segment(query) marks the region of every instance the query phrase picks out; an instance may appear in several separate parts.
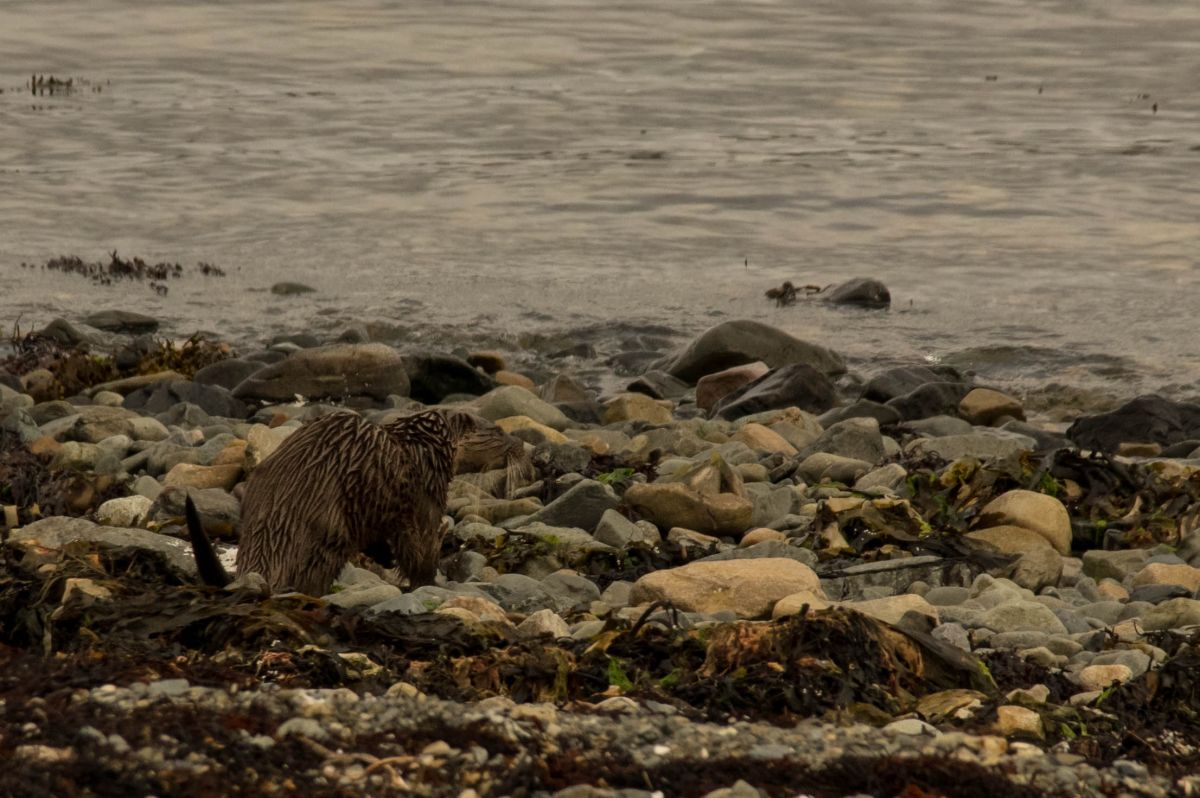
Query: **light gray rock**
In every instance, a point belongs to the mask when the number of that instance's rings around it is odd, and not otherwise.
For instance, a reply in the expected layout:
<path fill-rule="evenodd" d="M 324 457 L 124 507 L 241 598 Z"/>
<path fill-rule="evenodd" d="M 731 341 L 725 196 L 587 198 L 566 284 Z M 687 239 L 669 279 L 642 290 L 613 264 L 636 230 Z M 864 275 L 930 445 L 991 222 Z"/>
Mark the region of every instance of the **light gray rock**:
<path fill-rule="evenodd" d="M 1143 549 L 1134 549 L 1114 551 L 1107 551 L 1092 549 L 1082 554 L 1083 573 L 1097 581 L 1107 577 L 1122 581 L 1141 570 L 1149 559 L 1149 553 Z"/>
<path fill-rule="evenodd" d="M 80 542 L 91 543 L 107 549 L 137 549 L 154 552 L 162 556 L 166 562 L 176 573 L 190 581 L 196 576 L 195 562 L 188 542 L 142 529 L 101 526 L 86 519 L 54 516 L 45 518 L 11 532 L 9 542 L 19 545 L 32 543 L 43 548 L 61 550 L 70 544 Z"/>
<path fill-rule="evenodd" d="M 847 484 L 852 484 L 873 468 L 873 463 L 819 452 L 806 457 L 798 466 L 797 475 L 810 483 L 818 483 L 825 480 Z"/>
<path fill-rule="evenodd" d="M 908 476 L 907 470 L 898 463 L 890 463 L 866 473 L 855 482 L 853 486 L 855 491 L 867 492 L 879 489 L 894 491 L 904 484 Z"/>
<path fill-rule="evenodd" d="M 928 437 L 943 437 L 955 435 L 970 435 L 976 430 L 970 423 L 956 416 L 938 415 L 922 419 L 918 419 L 905 422 L 903 427 L 920 435 Z"/>
<path fill-rule="evenodd" d="M 596 527 L 595 540 L 618 549 L 624 549 L 631 544 L 642 543 L 650 545 L 658 545 L 661 541 L 661 536 L 655 527 L 652 534 L 642 526 L 632 522 L 615 510 L 607 510 L 602 515 Z"/>
<path fill-rule="evenodd" d="M 329 604 L 343 608 L 370 607 L 392 600 L 402 595 L 402 591 L 394 585 L 380 584 L 356 589 L 343 590 L 329 595 L 325 599 Z"/>
<path fill-rule="evenodd" d="M 557 572 L 550 575 L 541 580 L 542 586 L 554 601 L 554 608 L 560 612 L 569 612 L 581 609 L 587 609 L 591 602 L 599 599 L 601 594 L 596 585 L 589 580 L 576 574 Z"/>
<path fill-rule="evenodd" d="M 97 508 L 96 519 L 101 525 L 123 527 L 140 527 L 149 516 L 150 509 L 153 504 L 151 499 L 138 495 L 107 500 Z"/>
<path fill-rule="evenodd" d="M 788 541 L 774 540 L 767 540 L 745 547 L 737 547 L 701 558 L 696 562 L 712 562 L 766 558 L 784 558 L 796 560 L 812 568 L 817 567 L 817 556 L 811 550 L 792 545 Z"/>
<path fill-rule="evenodd" d="M 966 651 L 972 651 L 968 632 L 963 626 L 957 623 L 948 623 L 944 622 L 932 630 L 931 635 L 934 639 L 944 642 Z"/>
<path fill-rule="evenodd" d="M 1091 659 L 1091 664 L 1096 665 L 1119 664 L 1129 667 L 1135 679 L 1150 669 L 1151 660 L 1150 655 L 1140 650 L 1134 649 L 1125 649 L 1100 652 Z"/>
<path fill-rule="evenodd" d="M 163 490 L 163 486 L 154 477 L 147 475 L 142 475 L 135 480 L 132 486 L 133 492 L 154 501 Z"/>
<path fill-rule="evenodd" d="M 525 640 L 548 637 L 555 639 L 570 636 L 570 629 L 562 618 L 551 610 L 543 609 L 532 613 L 516 627 L 515 634 L 518 639 Z"/>
<path fill-rule="evenodd" d="M 800 458 L 819 452 L 867 462 L 873 466 L 884 457 L 884 449 L 878 421 L 869 417 L 858 417 L 841 421 L 829 427 L 812 443 L 798 454 Z"/>
<path fill-rule="evenodd" d="M 752 483 L 744 485 L 744 489 L 754 505 L 750 527 L 765 527 L 782 518 L 792 512 L 795 501 L 795 494 L 790 487 L 777 487 L 769 483 Z"/>
<path fill-rule="evenodd" d="M 997 632 L 1016 631 L 1041 631 L 1053 635 L 1066 635 L 1069 631 L 1055 613 L 1040 603 L 1029 601 L 1014 601 L 996 606 L 984 612 L 980 620 L 983 625 Z"/>
<path fill-rule="evenodd" d="M 472 404 L 480 416 L 491 421 L 514 416 L 526 416 L 537 422 L 560 432 L 572 424 L 562 411 L 525 389 L 517 386 L 502 385 L 477 398 Z"/>
<path fill-rule="evenodd" d="M 923 438 L 912 441 L 908 447 L 910 452 L 917 455 L 935 454 L 947 461 L 953 461 L 966 457 L 970 457 L 985 461 L 1006 460 L 1020 456 L 1023 452 L 1032 451 L 1036 446 L 1036 442 L 1027 436 L 988 429 L 990 430 L 979 430 L 971 434 L 946 436 L 935 438 Z"/>
<path fill-rule="evenodd" d="M 554 600 L 538 580 L 520 574 L 508 573 L 500 576 L 493 582 L 479 584 L 480 589 L 507 611 L 528 613 L 554 605 Z"/>

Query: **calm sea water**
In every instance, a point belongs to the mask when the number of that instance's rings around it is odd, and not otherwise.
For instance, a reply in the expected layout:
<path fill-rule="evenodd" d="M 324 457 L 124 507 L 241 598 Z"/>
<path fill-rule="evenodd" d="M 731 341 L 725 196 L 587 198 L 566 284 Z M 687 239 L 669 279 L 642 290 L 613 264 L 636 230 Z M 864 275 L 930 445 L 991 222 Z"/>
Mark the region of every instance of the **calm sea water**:
<path fill-rule="evenodd" d="M 668 345 L 725 318 L 755 317 L 845 353 L 859 372 L 922 358 L 968 367 L 1046 407 L 1161 390 L 1182 398 L 1200 394 L 1198 223 L 1200 219 L 1200 5 L 1191 0 L 926 0 L 477 2 L 342 0 L 219 3 L 9 0 L 0 12 L 0 322 L 39 323 L 92 308 L 123 307 L 159 315 L 177 335 L 206 328 L 245 342 L 279 331 L 335 332 L 355 320 L 388 321 L 406 337 L 548 349 L 582 340 L 595 343 L 599 357 Z M 187 276 L 161 298 L 142 285 L 108 288 L 19 266 L 67 253 L 98 260 L 114 249 L 131 256 L 224 266 L 226 279 Z M 810 303 L 776 309 L 761 294 L 783 280 L 824 285 L 853 276 L 878 276 L 893 290 L 888 312 L 845 311 Z M 76 80 L 70 94 L 34 95 L 28 86 L 33 73 Z M 265 290 L 277 280 L 302 280 L 318 292 L 281 300 Z"/>

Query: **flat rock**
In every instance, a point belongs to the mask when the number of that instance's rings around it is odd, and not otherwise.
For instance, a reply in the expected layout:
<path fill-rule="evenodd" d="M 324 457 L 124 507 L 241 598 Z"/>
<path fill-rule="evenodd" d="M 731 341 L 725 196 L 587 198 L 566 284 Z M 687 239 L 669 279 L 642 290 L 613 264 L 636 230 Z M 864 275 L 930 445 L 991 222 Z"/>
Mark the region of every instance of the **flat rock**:
<path fill-rule="evenodd" d="M 245 379 L 233 390 L 233 397 L 240 399 L 255 399 L 278 402 L 291 401 L 298 395 L 311 399 L 342 399 L 352 397 L 368 397 L 381 402 L 391 395 L 407 396 L 409 392 L 409 381 L 400 352 L 384 344 L 369 343 L 365 344 L 339 344 L 300 350 L 284 360 L 261 369 Z"/>
<path fill-rule="evenodd" d="M 685 611 L 711 613 L 729 610 L 741 618 L 765 618 L 782 597 L 805 591 L 821 596 L 819 580 L 811 568 L 795 560 L 778 558 L 691 563 L 677 568 L 654 571 L 640 578 L 634 585 L 631 600 L 635 604 L 664 600 Z"/>
<path fill-rule="evenodd" d="M 895 409 L 874 401 L 865 399 L 860 399 L 848 405 L 833 408 L 822 414 L 819 418 L 820 424 L 827 428 L 839 422 L 854 418 L 874 418 L 880 427 L 897 424 L 901 419 L 899 412 Z"/>
<path fill-rule="evenodd" d="M 1133 671 L 1126 665 L 1117 663 L 1107 664 L 1090 665 L 1081 669 L 1077 675 L 1078 684 L 1086 690 L 1102 690 L 1110 686 L 1114 683 L 1122 684 L 1133 678 Z"/>
<path fill-rule="evenodd" d="M 734 320 L 716 325 L 692 341 L 682 351 L 659 362 L 654 366 L 690 383 L 694 383 L 702 377 L 734 366 L 761 361 L 773 369 L 790 364 L 802 363 L 824 374 L 833 375 L 844 373 L 846 369 L 844 358 L 824 347 L 800 340 L 782 331 L 760 322 L 749 320 Z"/>
<path fill-rule="evenodd" d="M 110 309 L 91 313 L 83 319 L 85 324 L 97 329 L 112 332 L 139 334 L 156 332 L 159 327 L 159 321 L 153 317 L 132 311 L 116 309 Z"/>
<path fill-rule="evenodd" d="M 997 497 L 984 506 L 977 518 L 977 523 L 984 525 L 1012 525 L 1032 530 L 1043 536 L 1061 555 L 1069 555 L 1072 537 L 1069 515 L 1061 502 L 1054 497 L 1026 490 L 1011 490 Z"/>
<path fill-rule="evenodd" d="M 822 434 L 799 454 L 803 457 L 819 452 L 871 463 L 872 466 L 884 458 L 885 452 L 878 421 L 869 417 L 857 417 L 838 422 L 826 428 Z"/>
<path fill-rule="evenodd" d="M 819 452 L 808 456 L 798 466 L 797 473 L 810 483 L 817 483 L 827 480 L 844 484 L 852 484 L 872 469 L 873 463 L 832 454 Z"/>
<path fill-rule="evenodd" d="M 163 480 L 163 486 L 204 489 L 217 488 L 232 490 L 237 483 L 242 473 L 241 465 L 206 466 L 187 463 L 179 463 L 168 472 Z"/>
<path fill-rule="evenodd" d="M 1017 600 L 1000 604 L 984 612 L 980 619 L 983 625 L 998 632 L 1019 631 L 1039 631 L 1054 635 L 1067 635 L 1067 630 L 1063 623 L 1052 610 L 1040 603 L 1033 601 Z"/>
<path fill-rule="evenodd" d="M 842 602 L 840 606 L 855 610 L 888 624 L 897 625 L 907 612 L 916 612 L 930 618 L 935 625 L 941 621 L 937 608 L 922 597 L 914 594 L 902 594 L 878 599 Z"/>
<path fill-rule="evenodd" d="M 569 439 L 562 433 L 546 425 L 533 420 L 527 416 L 520 415 L 496 420 L 496 426 L 509 435 L 513 435 L 536 445 L 546 441 L 557 444 L 568 444 Z"/>
<path fill-rule="evenodd" d="M 1024 452 L 1036 449 L 1036 443 L 1032 438 L 994 430 L 981 431 L 970 434 L 918 439 L 909 443 L 909 450 L 915 454 L 935 454 L 945 460 L 950 461 L 970 457 L 985 461 L 1002 460 L 1018 457 Z"/>
<path fill-rule="evenodd" d="M 1146 610 L 1140 617 L 1141 628 L 1146 632 L 1180 628 L 1187 626 L 1200 625 L 1200 601 L 1192 598 L 1175 598 L 1163 602 Z"/>
<path fill-rule="evenodd" d="M 82 518 L 54 516 L 40 520 L 11 532 L 7 543 L 28 550 L 39 548 L 61 551 L 72 543 L 83 542 L 110 549 L 123 549 L 132 548 L 155 552 L 163 556 L 168 564 L 180 575 L 190 580 L 194 579 L 196 571 L 189 542 L 142 529 L 102 526 Z"/>
<path fill-rule="evenodd" d="M 972 531 L 963 536 L 968 539 L 982 542 L 1005 554 L 1020 555 L 1040 549 L 1052 549 L 1053 546 L 1044 534 L 1023 527 L 1008 525 L 1000 525 Z"/>
<path fill-rule="evenodd" d="M 794 407 L 808 412 L 821 413 L 832 407 L 835 400 L 835 390 L 833 384 L 824 373 L 804 363 L 794 363 L 776 368 L 754 381 L 726 395 L 714 405 L 712 415 L 730 420 L 769 410 Z"/>
<path fill-rule="evenodd" d="M 682 527 L 709 534 L 726 535 L 738 535 L 750 528 L 753 515 L 753 503 L 747 499 L 733 494 L 724 493 L 713 496 L 705 496 L 680 483 L 640 483 L 629 486 L 622 500 L 660 528 Z"/>
<path fill-rule="evenodd" d="M 752 449 L 789 456 L 797 455 L 797 449 L 780 434 L 772 429 L 763 425 L 751 423 L 742 426 L 734 436 L 734 440 L 740 440 Z"/>
<path fill-rule="evenodd" d="M 1133 549 L 1113 551 L 1106 551 L 1098 549 L 1092 549 L 1083 553 L 1081 558 L 1083 574 L 1098 581 L 1108 578 L 1121 582 L 1128 576 L 1135 574 L 1145 566 L 1149 558 L 1149 553 L 1143 549 Z"/>
<path fill-rule="evenodd" d="M 652 424 L 668 424 L 674 419 L 669 401 L 663 404 L 663 400 L 656 400 L 643 393 L 624 393 L 616 396 L 604 403 L 602 419 L 604 424 L 613 424 L 628 421 L 642 421 Z"/>

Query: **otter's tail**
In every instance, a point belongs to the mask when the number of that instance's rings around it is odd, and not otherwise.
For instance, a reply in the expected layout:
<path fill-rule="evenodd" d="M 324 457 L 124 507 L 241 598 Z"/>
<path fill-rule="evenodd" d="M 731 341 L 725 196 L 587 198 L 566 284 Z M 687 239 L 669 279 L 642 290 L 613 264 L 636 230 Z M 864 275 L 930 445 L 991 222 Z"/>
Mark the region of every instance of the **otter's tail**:
<path fill-rule="evenodd" d="M 189 494 L 185 502 L 185 516 L 199 575 L 205 584 L 218 587 L 222 587 L 228 584 L 230 580 L 221 563 L 203 527 L 197 510 Z"/>

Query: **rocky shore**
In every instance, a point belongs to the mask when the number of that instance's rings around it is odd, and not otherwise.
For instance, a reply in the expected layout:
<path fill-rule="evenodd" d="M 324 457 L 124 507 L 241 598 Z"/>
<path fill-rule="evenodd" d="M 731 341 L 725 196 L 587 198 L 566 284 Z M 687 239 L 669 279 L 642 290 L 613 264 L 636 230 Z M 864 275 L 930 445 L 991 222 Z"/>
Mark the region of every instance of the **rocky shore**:
<path fill-rule="evenodd" d="M 1149 396 L 1063 426 L 1027 417 L 1021 399 L 948 368 L 917 365 L 855 375 L 837 352 L 754 321 L 723 322 L 604 395 L 555 360 L 515 369 L 511 352 L 389 346 L 358 326 L 327 342 L 299 333 L 245 352 L 199 337 L 176 343 L 154 337 L 155 319 L 111 311 L 15 337 L 0 372 L 0 736 L 0 795 L 551 795 L 1190 796 L 1200 792 L 1200 406 Z M 200 587 L 180 516 L 188 492 L 230 566 L 245 478 L 299 425 L 341 407 L 379 423 L 430 405 L 469 410 L 523 443 L 536 476 L 527 484 L 507 484 L 505 469 L 463 457 L 446 507 L 449 525 L 437 584 L 413 590 L 365 562 L 347 566 L 329 596 L 265 595 L 249 576 L 222 590 Z"/>

